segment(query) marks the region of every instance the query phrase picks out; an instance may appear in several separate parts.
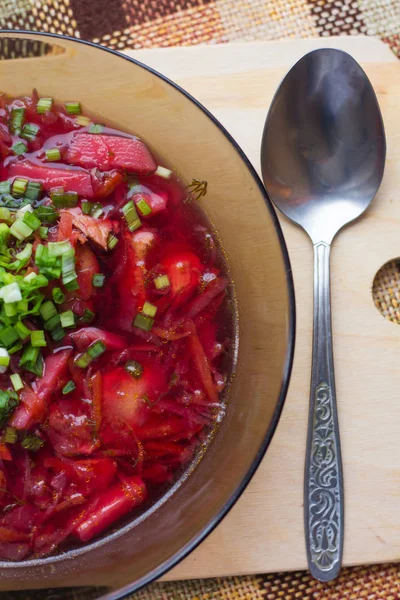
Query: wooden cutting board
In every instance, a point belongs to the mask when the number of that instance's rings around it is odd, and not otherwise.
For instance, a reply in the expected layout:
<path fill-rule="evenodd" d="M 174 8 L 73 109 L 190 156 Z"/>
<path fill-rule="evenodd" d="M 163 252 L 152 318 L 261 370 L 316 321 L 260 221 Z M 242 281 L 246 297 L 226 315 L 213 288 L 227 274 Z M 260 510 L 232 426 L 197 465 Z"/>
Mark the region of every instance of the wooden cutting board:
<path fill-rule="evenodd" d="M 201 101 L 228 128 L 259 172 L 259 149 L 265 114 L 276 89 L 288 68 L 307 51 L 318 47 L 331 46 L 347 50 L 362 64 L 374 85 L 383 114 L 387 138 L 387 161 L 384 182 L 378 195 L 363 218 L 342 232 L 334 243 L 332 255 L 332 288 L 334 347 L 345 484 L 345 537 L 344 560 L 345 565 L 400 560 L 400 327 L 384 319 L 372 303 L 371 288 L 375 272 L 389 259 L 400 256 L 400 63 L 383 43 L 371 38 L 354 37 L 135 51 L 130 54 L 168 76 Z M 215 531 L 187 558 L 165 577 L 171 579 L 302 569 L 306 567 L 303 532 L 302 493 L 311 356 L 312 316 L 312 247 L 306 235 L 282 217 L 281 221 L 293 268 L 297 305 L 297 344 L 290 388 L 279 426 L 265 458 L 243 496 Z"/>

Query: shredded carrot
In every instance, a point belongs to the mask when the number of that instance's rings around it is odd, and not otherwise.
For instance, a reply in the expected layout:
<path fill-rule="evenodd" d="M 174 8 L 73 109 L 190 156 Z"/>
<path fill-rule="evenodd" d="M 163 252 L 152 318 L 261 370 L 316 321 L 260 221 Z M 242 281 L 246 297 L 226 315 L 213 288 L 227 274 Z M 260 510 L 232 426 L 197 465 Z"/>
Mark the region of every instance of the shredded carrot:
<path fill-rule="evenodd" d="M 158 327 L 153 327 L 152 330 L 153 333 L 162 339 L 169 341 L 173 341 L 181 339 L 189 336 L 190 335 L 190 331 L 179 332 L 179 333 L 175 331 L 172 329 L 168 330 Z"/>
<path fill-rule="evenodd" d="M 65 211 L 61 211 L 61 215 L 59 223 L 58 232 L 58 241 L 70 240 L 72 236 L 73 216 L 69 212 Z"/>
<path fill-rule="evenodd" d="M 8 461 L 12 460 L 11 452 L 5 443 L 0 443 L 0 458 L 4 460 Z"/>
<path fill-rule="evenodd" d="M 95 424 L 95 433 L 97 434 L 100 429 L 102 421 L 102 377 L 99 371 L 93 375 L 91 379 L 92 395 L 92 417 Z"/>
<path fill-rule="evenodd" d="M 218 395 L 216 387 L 213 381 L 209 363 L 200 340 L 197 333 L 195 325 L 192 321 L 188 320 L 185 324 L 185 329 L 190 333 L 189 340 L 190 349 L 191 351 L 193 360 L 199 375 L 205 390 L 210 400 L 214 403 L 218 403 Z"/>

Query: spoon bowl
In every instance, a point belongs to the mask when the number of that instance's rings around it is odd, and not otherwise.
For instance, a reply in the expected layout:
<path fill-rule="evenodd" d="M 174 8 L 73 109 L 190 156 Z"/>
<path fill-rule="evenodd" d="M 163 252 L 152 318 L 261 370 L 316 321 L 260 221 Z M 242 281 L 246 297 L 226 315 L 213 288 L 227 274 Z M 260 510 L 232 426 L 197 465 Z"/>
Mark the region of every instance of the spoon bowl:
<path fill-rule="evenodd" d="M 305 229 L 314 243 L 322 240 L 329 243 L 342 227 L 362 214 L 375 196 L 382 179 L 385 160 L 385 138 L 383 124 L 375 93 L 364 71 L 350 55 L 342 51 L 333 49 L 320 49 L 307 54 L 296 63 L 282 83 L 272 102 L 265 126 L 261 152 L 262 175 L 267 189 L 274 203 L 285 215 Z"/>
<path fill-rule="evenodd" d="M 344 535 L 344 493 L 333 357 L 330 297 L 330 245 L 338 231 L 365 211 L 377 192 L 383 176 L 386 150 L 383 122 L 374 90 L 363 70 L 349 54 L 335 49 L 322 49 L 311 52 L 299 60 L 285 77 L 273 100 L 265 123 L 261 151 L 262 172 L 265 185 L 273 202 L 286 216 L 305 230 L 313 242 L 314 252 L 314 323 L 309 415 L 304 486 L 304 513 L 306 548 L 309 567 L 313 576 L 322 581 L 334 579 L 340 573 Z"/>

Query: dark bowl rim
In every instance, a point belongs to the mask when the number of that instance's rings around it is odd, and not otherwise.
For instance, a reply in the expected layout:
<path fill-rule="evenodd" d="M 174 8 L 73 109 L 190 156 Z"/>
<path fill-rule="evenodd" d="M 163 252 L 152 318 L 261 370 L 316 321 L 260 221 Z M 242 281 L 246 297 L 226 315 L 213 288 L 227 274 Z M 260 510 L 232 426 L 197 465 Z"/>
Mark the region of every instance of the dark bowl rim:
<path fill-rule="evenodd" d="M 279 221 L 267 192 L 255 169 L 237 142 L 213 114 L 189 93 L 167 77 L 141 62 L 118 51 L 90 41 L 60 34 L 20 29 L 0 29 L 0 34 L 23 36 L 27 34 L 45 38 L 66 40 L 72 42 L 86 45 L 107 52 L 130 62 L 146 70 L 177 90 L 205 114 L 224 135 L 244 163 L 263 197 L 266 207 L 270 214 L 279 241 L 286 272 L 286 282 L 289 299 L 288 322 L 288 343 L 285 363 L 280 392 L 270 426 L 265 435 L 264 440 L 244 478 L 229 499 L 210 522 L 179 551 L 166 561 L 132 584 L 127 585 L 116 591 L 102 596 L 97 600 L 120 600 L 137 591 L 159 578 L 174 567 L 193 551 L 216 527 L 228 513 L 241 496 L 254 475 L 271 442 L 279 421 L 284 405 L 288 389 L 293 363 L 296 328 L 296 314 L 294 285 L 290 261 L 286 244 Z M 69 560 L 66 552 L 65 560 Z M 39 559 L 38 563 L 43 564 Z"/>

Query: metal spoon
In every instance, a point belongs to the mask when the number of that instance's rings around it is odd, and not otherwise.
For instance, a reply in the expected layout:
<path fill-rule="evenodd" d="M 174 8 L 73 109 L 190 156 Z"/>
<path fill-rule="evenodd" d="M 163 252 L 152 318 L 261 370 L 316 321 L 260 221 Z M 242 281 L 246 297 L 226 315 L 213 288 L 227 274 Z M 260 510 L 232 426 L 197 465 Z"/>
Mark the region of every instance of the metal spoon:
<path fill-rule="evenodd" d="M 312 367 L 304 488 L 304 510 L 307 557 L 310 571 L 314 577 L 322 581 L 334 579 L 340 572 L 343 551 L 344 511 L 343 481 L 333 362 L 330 296 L 330 246 L 337 232 L 364 212 L 376 194 L 383 176 L 386 149 L 384 128 L 375 93 L 365 73 L 354 59 L 345 52 L 333 49 L 321 49 L 308 53 L 294 65 L 282 82 L 271 104 L 264 128 L 261 150 L 262 175 L 269 195 L 280 211 L 306 231 L 314 246 L 314 321 Z"/>

